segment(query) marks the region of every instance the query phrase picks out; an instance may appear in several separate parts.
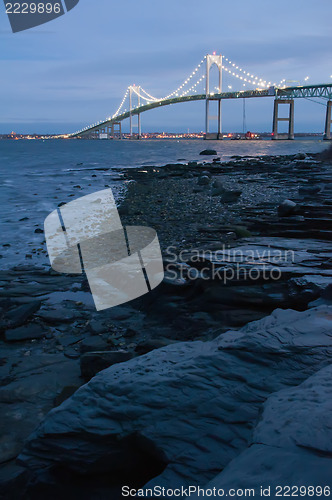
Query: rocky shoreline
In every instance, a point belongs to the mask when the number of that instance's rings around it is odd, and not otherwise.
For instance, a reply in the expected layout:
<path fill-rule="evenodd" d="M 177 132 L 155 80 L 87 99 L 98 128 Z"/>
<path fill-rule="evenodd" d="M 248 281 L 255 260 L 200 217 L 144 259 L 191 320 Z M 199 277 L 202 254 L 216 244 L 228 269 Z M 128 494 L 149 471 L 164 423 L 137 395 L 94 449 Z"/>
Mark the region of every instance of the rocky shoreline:
<path fill-rule="evenodd" d="M 55 483 L 59 485 L 54 498 L 65 490 L 74 498 L 90 498 L 98 490 L 99 498 L 117 498 L 119 477 L 129 477 L 131 484 L 141 486 L 149 482 L 171 486 L 187 480 L 203 486 L 242 457 L 251 442 L 258 457 L 262 441 L 273 447 L 265 430 L 264 439 L 259 437 L 264 420 L 261 413 L 265 400 L 264 415 L 274 393 L 292 387 L 301 392 L 301 384 L 331 364 L 332 242 L 332 179 L 331 162 L 316 155 L 300 155 L 273 157 L 235 157 L 223 164 L 214 156 L 201 162 L 119 170 L 118 175 L 126 184 L 127 194 L 119 209 L 123 224 L 153 227 L 158 233 L 165 264 L 165 281 L 153 292 L 128 304 L 98 313 L 94 310 L 87 282 L 83 277 L 60 275 L 43 267 L 23 266 L 0 272 L 1 353 L 0 366 L 0 420 L 3 433 L 0 443 L 0 483 L 4 498 L 52 498 Z M 330 462 L 332 450 L 321 447 L 313 436 L 310 444 L 300 443 L 295 450 L 285 445 L 285 454 L 297 453 L 301 446 L 315 448 Z M 214 412 L 198 412 L 203 390 L 207 400 L 219 401 Z M 75 469 L 74 463 L 79 464 L 80 471 L 91 475 L 89 492 L 85 494 L 80 483 L 86 485 Z M 231 394 L 224 400 L 216 391 L 228 385 L 232 378 Z M 254 380 L 248 377 L 249 365 L 261 374 Z M 56 462 L 56 472 L 40 472 Z M 87 408 L 79 411 L 80 426 L 74 414 L 81 404 Z M 198 441 L 203 440 L 194 453 L 188 446 Z M 147 465 L 134 474 L 134 470 L 143 459 Z M 179 403 L 179 393 L 186 396 L 187 406 Z M 86 386 L 77 389 L 107 367 Z M 40 422 L 42 426 L 24 443 Z M 166 385 L 160 381 L 165 368 Z M 145 395 L 147 387 L 151 388 L 150 397 Z M 165 410 L 165 397 L 171 410 Z"/>

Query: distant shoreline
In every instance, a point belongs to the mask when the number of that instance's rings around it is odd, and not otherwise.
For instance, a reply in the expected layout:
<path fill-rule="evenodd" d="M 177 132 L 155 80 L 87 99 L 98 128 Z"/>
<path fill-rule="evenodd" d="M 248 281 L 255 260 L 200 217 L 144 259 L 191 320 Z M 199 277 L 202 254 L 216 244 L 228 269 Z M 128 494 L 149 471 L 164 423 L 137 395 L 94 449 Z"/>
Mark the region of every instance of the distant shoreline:
<path fill-rule="evenodd" d="M 114 139 L 81 138 L 82 139 L 75 138 L 71 139 L 63 134 L 23 134 L 9 133 L 7 134 L 0 134 L 0 140 L 69 140 L 67 139 L 76 140 L 100 140 L 105 141 Z M 148 133 L 142 134 L 141 140 L 145 141 L 148 140 L 173 140 L 171 139 L 180 140 L 204 140 L 204 135 L 200 132 L 195 133 L 175 132 L 170 132 L 166 133 L 160 132 L 154 132 L 152 133 Z M 252 139 L 245 139 L 243 132 L 225 132 L 222 140 L 270 140 L 273 135 L 269 132 L 251 132 L 255 137 Z M 319 140 L 324 140 L 324 132 L 318 133 L 311 132 L 313 133 L 295 133 L 295 139 L 304 138 L 316 138 Z M 138 140 L 134 137 L 130 138 L 129 133 L 123 133 L 123 140 Z"/>

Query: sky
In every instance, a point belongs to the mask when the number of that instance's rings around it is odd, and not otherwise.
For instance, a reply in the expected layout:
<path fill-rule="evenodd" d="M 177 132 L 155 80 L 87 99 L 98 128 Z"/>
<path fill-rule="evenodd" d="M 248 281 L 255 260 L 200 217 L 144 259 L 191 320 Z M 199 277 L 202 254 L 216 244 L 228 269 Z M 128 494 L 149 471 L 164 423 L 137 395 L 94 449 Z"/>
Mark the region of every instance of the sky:
<path fill-rule="evenodd" d="M 79 4 L 65 15 L 42 26 L 18 33 L 12 33 L 3 3 L 0 4 L 0 133 L 65 133 L 74 131 L 111 115 L 116 111 L 129 84 L 140 85 L 154 96 L 163 97 L 177 88 L 205 55 L 214 51 L 224 55 L 246 70 L 264 79 L 278 82 L 284 78 L 302 84 L 307 76 L 307 83 L 332 83 L 332 31 L 331 26 L 332 0 L 279 0 L 275 2 L 267 0 L 200 0 L 80 0 Z M 142 131 L 200 131 L 204 129 L 204 102 L 178 104 L 142 114 Z M 301 99 L 295 102 L 295 132 L 323 132 L 326 108 L 318 103 Z M 246 129 L 258 131 L 271 131 L 273 98 L 246 100 Z M 243 131 L 243 101 L 223 102 L 223 131 Z M 224 90 L 242 88 L 239 81 L 224 76 Z"/>

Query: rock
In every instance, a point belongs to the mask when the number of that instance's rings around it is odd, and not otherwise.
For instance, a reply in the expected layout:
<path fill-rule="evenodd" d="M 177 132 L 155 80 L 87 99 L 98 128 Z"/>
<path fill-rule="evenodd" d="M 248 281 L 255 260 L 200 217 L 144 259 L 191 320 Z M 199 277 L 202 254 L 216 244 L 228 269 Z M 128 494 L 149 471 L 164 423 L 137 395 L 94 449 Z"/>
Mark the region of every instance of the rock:
<path fill-rule="evenodd" d="M 207 149 L 202 151 L 201 150 L 200 155 L 212 156 L 216 156 L 217 154 L 217 152 L 215 150 L 211 149 Z"/>
<path fill-rule="evenodd" d="M 94 337 L 88 338 L 84 340 L 80 343 L 80 352 L 83 354 L 88 352 L 99 351 L 104 351 L 109 350 L 109 346 L 106 341 L 104 341 L 101 337 L 95 336 Z"/>
<path fill-rule="evenodd" d="M 44 230 L 40 228 L 37 228 L 34 232 L 37 234 L 43 234 L 44 232 Z"/>
<path fill-rule="evenodd" d="M 19 463 L 35 470 L 59 464 L 65 468 L 78 471 L 82 474 L 91 473 L 97 468 L 98 472 L 119 470 L 124 476 L 128 471 L 128 455 L 138 464 L 147 455 L 165 464 L 163 472 L 145 486 L 157 485 L 171 487 L 204 484 L 215 476 L 215 471 L 224 469 L 228 464 L 246 450 L 252 439 L 252 432 L 261 414 L 263 404 L 270 394 L 300 384 L 309 377 L 332 362 L 332 306 L 322 306 L 308 311 L 276 310 L 268 317 L 248 325 L 240 330 L 230 331 L 209 342 L 188 342 L 171 345 L 104 370 L 79 390 L 60 407 L 52 411 L 28 440 L 19 458 Z M 318 444 L 316 437 L 310 441 L 311 448 Z M 325 419 L 325 411 L 320 418 Z"/>
<path fill-rule="evenodd" d="M 281 217 L 285 217 L 293 215 L 296 211 L 297 205 L 296 203 L 292 201 L 287 199 L 288 200 L 285 200 L 279 205 L 278 210 L 278 215 Z"/>
<path fill-rule="evenodd" d="M 25 498 L 26 490 L 25 491 L 26 485 L 29 479 L 29 472 L 24 468 L 17 465 L 12 461 L 2 465 L 0 469 L 1 498 L 8 500 L 17 500 Z"/>
<path fill-rule="evenodd" d="M 299 194 L 302 195 L 314 195 L 318 193 L 322 190 L 322 187 L 320 186 L 309 185 L 307 186 L 301 186 L 299 189 Z"/>
<path fill-rule="evenodd" d="M 72 346 L 77 344 L 85 337 L 74 335 L 70 335 L 67 333 L 63 334 L 65 335 L 55 337 L 58 344 L 65 348 L 66 347 Z"/>
<path fill-rule="evenodd" d="M 129 360 L 133 357 L 132 353 L 124 351 L 104 351 L 102 352 L 90 352 L 86 353 L 81 356 L 80 361 L 81 373 L 83 378 L 88 381 L 93 377 L 99 372 L 106 369 L 113 365 L 124 362 Z"/>
<path fill-rule="evenodd" d="M 127 328 L 123 335 L 126 338 L 132 338 L 136 336 L 137 334 L 137 332 L 133 329 L 131 328 Z"/>
<path fill-rule="evenodd" d="M 298 160 L 305 160 L 307 157 L 305 153 L 299 153 L 295 155 L 295 159 Z"/>
<path fill-rule="evenodd" d="M 78 350 L 75 346 L 71 346 L 67 348 L 65 348 L 63 353 L 66 358 L 75 360 L 80 358 L 80 354 Z"/>
<path fill-rule="evenodd" d="M 220 179 L 216 179 L 213 183 L 212 196 L 216 196 L 221 195 L 223 194 L 225 190 L 223 181 Z"/>
<path fill-rule="evenodd" d="M 267 399 L 262 416 L 255 429 L 252 441 L 249 447 L 234 460 L 215 478 L 203 488 L 222 488 L 226 491 L 230 488 L 254 488 L 258 497 L 261 485 L 265 488 L 271 487 L 273 492 L 277 486 L 297 485 L 305 487 L 312 486 L 332 486 L 331 474 L 332 458 L 332 387 L 331 383 L 332 373 L 332 365 L 319 371 L 297 387 L 287 389 L 274 393 Z M 311 495 L 302 495 L 309 499 Z"/>
<path fill-rule="evenodd" d="M 204 175 L 200 177 L 199 177 L 197 182 L 199 186 L 200 185 L 208 185 L 210 182 L 210 178 L 208 176 Z"/>
<path fill-rule="evenodd" d="M 323 299 L 329 302 L 331 302 L 332 300 L 332 284 L 329 284 L 321 293 Z"/>
<path fill-rule="evenodd" d="M 3 354 L 7 349 L 11 359 L 6 365 L 0 366 L 0 377 L 1 381 L 0 394 L 0 427 L 2 431 L 0 439 L 0 464 L 16 458 L 20 451 L 24 441 L 49 411 L 53 408 L 55 399 L 68 384 L 79 386 L 82 384 L 79 374 L 79 362 L 66 360 L 62 355 L 42 354 L 36 354 L 28 356 L 22 356 L 13 352 L 12 346 L 2 345 Z M 0 477 L 0 488 L 2 494 L 2 481 Z"/>
<path fill-rule="evenodd" d="M 331 144 L 328 148 L 321 153 L 317 155 L 317 158 L 320 160 L 327 161 L 331 161 L 332 159 L 332 146 Z"/>
<path fill-rule="evenodd" d="M 226 203 L 232 202 L 236 202 L 241 195 L 242 195 L 242 191 L 240 190 L 230 190 L 225 188 L 222 180 L 217 178 L 213 183 L 212 196 L 221 196 L 221 202 Z"/>
<path fill-rule="evenodd" d="M 44 309 L 39 312 L 38 315 L 42 320 L 50 324 L 54 324 L 69 323 L 82 316 L 80 312 L 75 311 L 61 307 L 57 307 L 57 309 L 50 309 L 48 310 Z"/>
<path fill-rule="evenodd" d="M 330 456 L 330 462 L 332 454 L 332 363 L 310 377 L 300 385 L 277 392 L 270 396 L 264 405 L 263 415 L 254 432 L 253 442 L 263 444 L 267 446 L 274 446 L 291 449 L 299 448 L 303 450 L 312 450 L 316 454 L 325 454 Z"/>
<path fill-rule="evenodd" d="M 5 333 L 5 340 L 8 342 L 13 342 L 29 340 L 34 339 L 39 339 L 44 337 L 46 333 L 46 329 L 40 325 L 31 323 L 28 325 L 23 326 L 13 329 L 7 330 Z"/>
<path fill-rule="evenodd" d="M 133 316 L 134 312 L 134 310 L 130 307 L 122 306 L 119 306 L 112 308 L 107 311 L 107 318 L 108 316 L 111 320 L 118 321 L 122 321 L 127 319 Z"/>
<path fill-rule="evenodd" d="M 242 191 L 238 190 L 224 190 L 223 194 L 222 192 L 221 201 L 223 203 L 233 203 L 238 201 L 242 194 Z"/>
<path fill-rule="evenodd" d="M 298 300 L 303 293 L 311 295 L 313 299 L 317 298 L 319 296 L 325 296 L 324 292 L 328 290 L 331 286 L 331 276 L 311 275 L 305 275 L 298 278 L 291 278 L 288 283 L 289 284 L 290 294 L 296 296 Z M 328 294 L 326 292 L 326 297 Z"/>
<path fill-rule="evenodd" d="M 4 319 L 4 323 L 10 328 L 15 328 L 21 326 L 39 310 L 41 306 L 41 301 L 33 301 L 28 303 L 12 309 L 5 315 Z"/>
<path fill-rule="evenodd" d="M 91 319 L 93 320 L 89 321 L 88 328 L 90 332 L 94 335 L 96 335 L 104 333 L 106 329 L 105 322 L 104 320 L 95 319 Z"/>

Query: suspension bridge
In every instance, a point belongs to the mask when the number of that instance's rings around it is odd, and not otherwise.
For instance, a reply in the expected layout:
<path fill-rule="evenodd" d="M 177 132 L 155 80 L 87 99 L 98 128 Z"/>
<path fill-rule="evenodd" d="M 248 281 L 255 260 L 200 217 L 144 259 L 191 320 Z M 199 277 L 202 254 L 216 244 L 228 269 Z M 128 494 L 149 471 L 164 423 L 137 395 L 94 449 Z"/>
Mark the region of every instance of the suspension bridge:
<path fill-rule="evenodd" d="M 141 114 L 150 110 L 179 103 L 195 101 L 205 101 L 205 139 L 222 139 L 222 101 L 231 99 L 266 98 L 274 98 L 274 105 L 272 135 L 272 139 L 294 139 L 294 99 L 302 99 L 312 100 L 317 98 L 321 101 L 315 101 L 326 106 L 326 116 L 324 134 L 324 139 L 331 140 L 332 108 L 332 84 L 325 84 L 288 86 L 285 78 L 278 83 L 266 80 L 245 70 L 225 56 L 214 53 L 206 55 L 192 72 L 177 89 L 162 98 L 158 98 L 153 96 L 140 86 L 130 85 L 127 89 L 120 105 L 114 114 L 100 121 L 68 135 L 71 138 L 80 138 L 87 137 L 112 139 L 117 138 L 122 138 L 122 120 L 129 119 L 130 125 L 130 138 L 141 138 Z M 227 91 L 223 91 L 224 76 L 237 81 L 241 85 L 241 90 L 233 90 L 233 85 L 227 85 Z M 212 67 L 217 67 L 218 77 L 217 86 L 211 86 L 211 71 Z M 212 101 L 217 101 L 217 116 L 211 116 L 210 105 Z M 280 117 L 280 105 L 287 105 L 287 117 Z M 286 122 L 287 133 L 280 133 L 280 122 Z M 211 131 L 211 120 L 217 120 L 216 131 Z M 137 133 L 133 131 L 134 125 L 133 119 L 137 116 Z"/>

